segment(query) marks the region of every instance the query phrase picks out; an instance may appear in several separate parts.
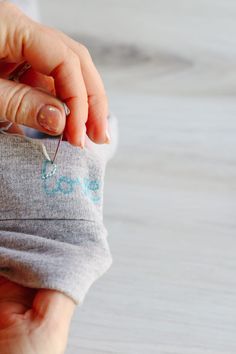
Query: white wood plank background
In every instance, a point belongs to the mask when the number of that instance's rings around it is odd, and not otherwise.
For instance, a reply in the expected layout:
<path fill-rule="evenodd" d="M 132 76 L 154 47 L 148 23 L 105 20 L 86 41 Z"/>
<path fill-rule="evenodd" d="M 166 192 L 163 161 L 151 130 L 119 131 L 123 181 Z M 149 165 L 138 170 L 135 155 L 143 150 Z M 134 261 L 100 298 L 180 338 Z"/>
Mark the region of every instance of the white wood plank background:
<path fill-rule="evenodd" d="M 109 240 L 114 260 L 111 270 L 92 287 L 82 307 L 77 310 L 72 326 L 67 354 L 236 354 L 236 98 L 236 2 L 232 0 L 131 0 L 69 1 L 64 2 L 40 0 L 43 22 L 56 26 L 84 42 L 91 49 L 94 59 L 103 75 L 111 100 L 111 108 L 120 120 L 120 147 L 115 160 L 110 163 L 106 176 L 105 222 L 109 232 Z"/>

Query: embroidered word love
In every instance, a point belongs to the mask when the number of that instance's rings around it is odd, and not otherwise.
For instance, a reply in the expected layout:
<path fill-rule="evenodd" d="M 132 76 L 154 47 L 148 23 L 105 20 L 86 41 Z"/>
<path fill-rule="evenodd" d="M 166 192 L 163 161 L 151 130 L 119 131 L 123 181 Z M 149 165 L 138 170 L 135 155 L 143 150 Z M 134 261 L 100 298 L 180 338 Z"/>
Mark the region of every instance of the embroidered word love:
<path fill-rule="evenodd" d="M 49 161 L 45 159 L 42 166 L 42 172 L 41 177 L 43 181 L 43 187 L 46 194 L 51 196 L 57 193 L 62 193 L 66 195 L 70 194 L 74 192 L 76 186 L 79 186 L 84 194 L 86 196 L 94 203 L 99 203 L 101 199 L 100 184 L 98 180 L 90 180 L 92 179 L 78 177 L 74 179 L 70 178 L 71 177 L 60 175 L 62 176 L 56 177 L 55 175 L 57 171 L 57 166 Z"/>

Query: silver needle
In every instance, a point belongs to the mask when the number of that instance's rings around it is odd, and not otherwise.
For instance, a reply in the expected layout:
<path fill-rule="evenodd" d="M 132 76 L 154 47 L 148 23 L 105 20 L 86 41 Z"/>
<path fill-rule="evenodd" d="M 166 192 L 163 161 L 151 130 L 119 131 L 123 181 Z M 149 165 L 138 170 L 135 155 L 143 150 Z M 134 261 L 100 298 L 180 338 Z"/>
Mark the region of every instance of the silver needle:
<path fill-rule="evenodd" d="M 63 134 L 60 135 L 62 136 L 60 136 L 56 150 L 56 151 L 53 158 L 51 162 L 53 163 L 51 164 L 53 164 L 55 160 L 60 146 L 63 136 Z"/>
<path fill-rule="evenodd" d="M 60 136 L 56 150 L 56 151 L 53 158 L 51 162 L 53 163 L 51 164 L 53 164 L 56 158 L 61 142 L 63 138 L 63 132 Z M 70 110 L 69 109 L 65 103 L 63 103 L 63 106 L 65 111 L 66 117 L 70 114 Z"/>

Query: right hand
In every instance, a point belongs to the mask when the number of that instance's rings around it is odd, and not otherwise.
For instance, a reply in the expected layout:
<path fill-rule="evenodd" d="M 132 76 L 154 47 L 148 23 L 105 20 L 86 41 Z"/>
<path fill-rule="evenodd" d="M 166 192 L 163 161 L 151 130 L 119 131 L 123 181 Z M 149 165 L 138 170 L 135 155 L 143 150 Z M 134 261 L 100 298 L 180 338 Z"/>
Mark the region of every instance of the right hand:
<path fill-rule="evenodd" d="M 65 130 L 65 136 L 72 145 L 83 147 L 87 129 L 87 134 L 92 141 L 96 143 L 108 142 L 107 129 L 108 104 L 103 84 L 99 75 L 86 48 L 81 44 L 76 42 L 59 31 L 47 27 L 33 21 L 12 4 L 6 1 L 0 1 L 0 120 L 4 119 L 11 122 L 24 125 L 52 135 L 59 135 Z M 33 67 L 21 77 L 21 83 L 17 83 L 7 80 L 9 76 L 18 66 L 26 61 Z M 38 116 L 46 123 L 46 118 L 51 118 L 51 123 L 46 124 L 46 128 L 39 124 Z M 66 119 L 62 102 L 66 103 L 71 113 Z M 50 132 L 49 128 L 53 128 Z"/>

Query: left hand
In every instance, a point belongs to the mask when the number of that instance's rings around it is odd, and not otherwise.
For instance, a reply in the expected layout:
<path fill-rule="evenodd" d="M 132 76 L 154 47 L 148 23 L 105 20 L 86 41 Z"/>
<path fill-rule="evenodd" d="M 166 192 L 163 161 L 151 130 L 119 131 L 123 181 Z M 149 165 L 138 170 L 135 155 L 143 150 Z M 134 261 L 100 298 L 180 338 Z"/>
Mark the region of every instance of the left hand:
<path fill-rule="evenodd" d="M 42 289 L 30 289 L 14 283 L 0 276 L 0 354 L 16 354 L 20 353 L 27 354 L 63 354 L 65 350 L 67 341 L 70 323 L 75 307 L 75 303 L 67 296 L 57 291 Z"/>

